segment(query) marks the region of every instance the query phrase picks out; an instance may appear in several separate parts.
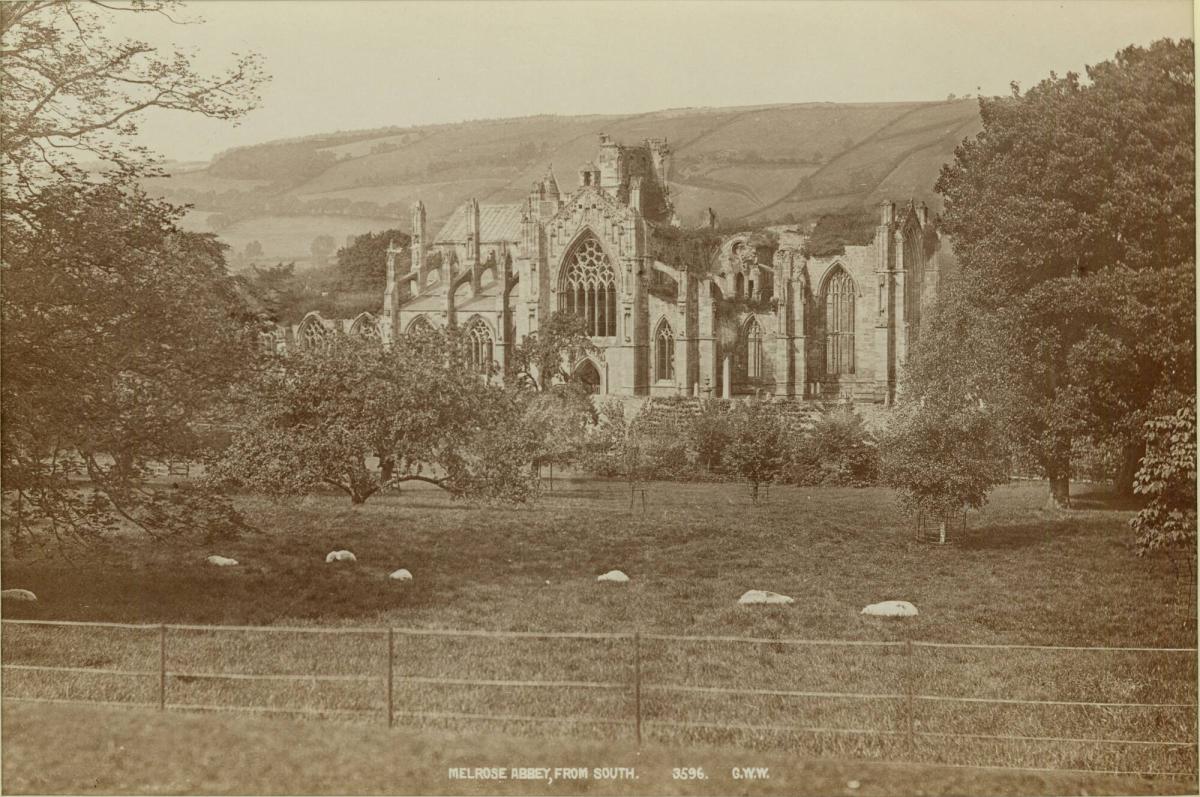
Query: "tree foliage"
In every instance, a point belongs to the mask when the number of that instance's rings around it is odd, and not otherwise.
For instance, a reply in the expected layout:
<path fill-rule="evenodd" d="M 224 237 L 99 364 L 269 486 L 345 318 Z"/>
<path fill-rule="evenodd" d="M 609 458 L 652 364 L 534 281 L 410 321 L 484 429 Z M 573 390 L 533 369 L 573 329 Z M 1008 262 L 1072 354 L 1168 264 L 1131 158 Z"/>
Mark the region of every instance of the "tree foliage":
<path fill-rule="evenodd" d="M 940 521 L 943 542 L 947 521 L 967 508 L 982 508 L 992 487 L 1006 481 L 1006 453 L 999 439 L 994 418 L 990 411 L 976 403 L 929 400 L 922 402 L 910 402 L 896 409 L 881 442 L 881 469 L 884 482 L 898 491 L 901 508 L 912 518 L 923 515 Z"/>
<path fill-rule="evenodd" d="M 1135 460 L 1140 424 L 1172 394 L 1190 391 L 1194 376 L 1194 309 L 1189 298 L 1194 280 L 1194 79 L 1192 42 L 1163 40 L 1147 48 L 1127 47 L 1111 61 L 1089 68 L 1087 84 L 1074 74 L 1051 76 L 1023 94 L 1014 86 L 1013 97 L 979 100 L 983 131 L 957 148 L 954 162 L 944 167 L 936 188 L 946 199 L 942 228 L 952 236 L 961 266 L 961 286 L 939 300 L 939 308 L 925 322 L 911 365 L 913 394 L 985 397 L 996 408 L 1010 442 L 1036 460 L 1050 481 L 1052 501 L 1069 505 L 1072 439 L 1085 436 L 1099 443 L 1118 443 Z"/>
<path fill-rule="evenodd" d="M 336 289 L 343 291 L 374 291 L 382 293 L 386 284 L 387 250 L 392 245 L 399 249 L 407 248 L 411 237 L 400 229 L 389 229 L 379 232 L 369 232 L 355 237 L 352 243 L 336 251 Z"/>
<path fill-rule="evenodd" d="M 826 406 L 809 429 L 792 439 L 785 477 L 789 483 L 811 486 L 846 486 L 861 487 L 875 484 L 878 478 L 879 458 L 877 443 L 862 416 L 855 412 L 851 405 Z"/>
<path fill-rule="evenodd" d="M 143 112 L 163 108 L 231 121 L 256 105 L 263 76 L 256 56 L 240 56 L 227 72 L 210 76 L 195 71 L 186 53 L 159 51 L 142 42 L 111 40 L 105 24 L 119 14 L 161 14 L 166 21 L 173 4 L 146 0 L 124 5 L 60 0 L 0 3 L 0 237 L 2 241 L 0 436 L 5 526 L 11 539 L 95 539 L 103 532 L 132 525 L 160 537 L 198 530 L 214 534 L 236 531 L 243 524 L 225 500 L 199 489 L 159 489 L 146 479 L 151 463 L 194 457 L 206 447 L 201 424 L 220 419 L 220 396 L 253 367 L 260 321 L 242 286 L 226 274 L 223 249 L 212 237 L 181 232 L 176 209 L 150 200 L 134 186 L 134 178 L 152 172 L 149 152 L 131 142 Z M 102 162 L 99 172 L 84 172 L 87 160 Z"/>
<path fill-rule="evenodd" d="M 529 385 L 542 392 L 558 383 L 568 383 L 571 378 L 568 368 L 571 361 L 598 351 L 588 335 L 584 320 L 578 315 L 563 311 L 554 311 L 536 330 L 525 337 L 514 349 L 512 355 L 512 374 L 520 383 Z"/>
<path fill-rule="evenodd" d="M 786 433 L 779 415 L 768 401 L 752 399 L 734 405 L 729 414 L 730 440 L 724 451 L 724 457 L 729 469 L 745 480 L 749 485 L 752 503 L 758 501 L 761 487 L 777 481 L 782 471 L 787 455 Z"/>
<path fill-rule="evenodd" d="M 214 485 L 248 490 L 278 498 L 305 494 L 324 486 L 340 489 L 355 503 L 362 503 L 380 490 L 411 481 L 430 483 L 457 495 L 524 501 L 535 493 L 537 476 L 531 472 L 539 437 L 527 420 L 520 394 L 495 385 L 471 367 L 465 336 L 455 330 L 424 330 L 405 335 L 388 347 L 349 336 L 332 335 L 325 345 L 297 351 L 281 358 L 248 387 L 244 396 L 246 415 L 231 444 L 212 465 Z"/>
<path fill-rule="evenodd" d="M 30 0 L 0 3 L 0 84 L 0 167 L 3 171 L 5 214 L 22 214 L 27 203 L 34 201 L 40 187 L 55 179 L 81 181 L 80 158 L 97 159 L 128 175 L 146 170 L 150 154 L 142 147 L 131 143 L 142 112 L 153 109 L 179 110 L 212 118 L 234 120 L 258 104 L 258 88 L 265 79 L 258 56 L 242 54 L 226 72 L 208 76 L 194 70 L 189 53 L 160 51 L 144 42 L 111 40 L 105 30 L 107 20 L 118 14 L 161 14 L 166 22 L 176 3 L 144 0 L 123 6 L 70 0 Z"/>
<path fill-rule="evenodd" d="M 1193 395 L 1174 413 L 1153 418 L 1145 422 L 1146 453 L 1136 474 L 1135 492 L 1148 498 L 1148 503 L 1130 523 L 1137 535 L 1137 549 L 1139 556 L 1158 549 L 1182 553 L 1185 560 L 1193 563 L 1196 555 L 1197 524 L 1196 501 L 1196 403 Z"/>
<path fill-rule="evenodd" d="M 212 420 L 225 389 L 251 372 L 260 325 L 235 281 L 226 274 L 221 246 L 211 236 L 183 232 L 174 227 L 178 212 L 129 188 L 105 183 L 81 186 L 63 184 L 40 191 L 38 204 L 29 208 L 29 224 L 6 224 L 0 316 L 0 360 L 3 364 L 0 407 L 6 522 L 16 535 L 39 530 L 82 539 L 115 527 L 118 515 L 159 536 L 185 531 L 205 500 L 200 494 L 158 493 L 144 483 L 149 463 L 194 457 L 205 446 L 196 424 Z M 212 531 L 237 525 L 227 507 L 213 499 L 205 522 Z M 87 492 L 76 481 L 83 475 L 91 482 Z"/>

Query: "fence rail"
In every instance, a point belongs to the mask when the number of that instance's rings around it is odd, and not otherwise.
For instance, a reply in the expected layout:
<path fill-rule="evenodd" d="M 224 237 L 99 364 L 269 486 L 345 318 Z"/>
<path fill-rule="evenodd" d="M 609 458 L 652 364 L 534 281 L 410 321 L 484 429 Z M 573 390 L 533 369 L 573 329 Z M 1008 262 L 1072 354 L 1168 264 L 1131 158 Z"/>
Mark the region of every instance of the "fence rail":
<path fill-rule="evenodd" d="M 80 704 L 180 710 L 384 719 L 390 728 L 398 718 L 431 722 L 537 724 L 626 728 L 640 743 L 644 732 L 716 732 L 724 734 L 793 735 L 827 739 L 859 738 L 877 754 L 914 762 L 982 768 L 1196 777 L 1197 758 L 1173 759 L 1172 767 L 1127 765 L 1127 760 L 1112 757 L 1121 750 L 1197 751 L 1196 701 L 1148 700 L 1144 702 L 1100 696 L 1096 699 L 927 694 L 918 689 L 917 653 L 1027 651 L 1060 657 L 1077 653 L 1175 657 L 1190 654 L 1193 663 L 1197 649 L 1169 647 L 1087 647 L 1056 645 L 1009 645 L 882 640 L 846 640 L 624 633 L 501 631 L 382 627 L 252 626 L 107 623 L 82 621 L 2 620 L 3 625 L 84 634 L 101 629 L 135 632 L 146 650 L 124 649 L 129 665 L 79 666 L 8 660 L 12 648 L 35 657 L 48 654 L 45 645 L 5 646 L 4 673 L 71 679 L 64 695 L 16 693 L 7 677 L 3 699 L 18 702 Z M 900 679 L 900 690 L 846 691 L 687 683 L 688 678 L 669 680 L 647 673 L 647 644 L 686 647 L 682 662 L 701 660 L 691 646 L 705 643 L 741 647 L 778 646 L 775 650 L 851 651 L 883 658 L 877 662 Z M 418 674 L 396 666 L 397 642 L 418 637 L 440 640 L 489 640 L 513 644 L 534 640 L 617 644 L 610 656 L 629 676 L 618 678 L 522 678 Z M 1160 718 L 1149 726 L 1192 738 L 1128 738 L 1105 724 L 1076 733 L 1032 732 L 1028 724 L 1017 733 L 994 727 L 995 717 L 984 727 L 959 731 L 935 726 L 936 717 L 921 716 L 920 705 L 1017 707 L 1028 712 L 1055 707 L 1101 709 L 1109 713 L 1125 711 L 1174 711 L 1181 715 L 1172 726 Z M 348 636 L 370 647 L 353 651 L 366 657 L 359 663 L 342 648 L 315 651 L 362 668 L 353 672 L 295 671 L 297 664 L 280 671 L 245 671 L 229 663 L 247 654 L 242 643 L 216 650 L 219 661 L 188 667 L 186 643 L 230 634 L 296 634 L 316 642 L 315 637 Z M 397 691 L 412 687 L 456 690 L 457 699 L 473 690 L 537 690 L 536 695 L 572 691 L 625 695 L 631 706 L 604 716 L 580 710 L 554 714 L 461 710 L 423 710 L 412 702 L 396 707 Z M 704 698 L 763 698 L 810 701 L 844 707 L 871 703 L 882 707 L 883 728 L 851 720 L 843 725 L 812 722 L 739 721 L 738 717 L 668 716 L 652 702 L 655 695 Z M 1061 766 L 1017 766 L 943 762 L 917 751 L 920 740 L 1030 746 L 1114 748 L 1114 753 L 1099 753 L 1105 766 L 1071 766 L 1087 758 L 1067 752 Z M 185 693 L 196 684 L 235 685 L 239 683 L 313 690 L 319 685 L 366 686 L 371 692 L 354 695 L 358 707 L 211 702 Z M 79 688 L 78 678 L 144 679 L 145 691 L 116 701 Z M 879 746 L 890 741 L 902 743 L 899 750 Z"/>

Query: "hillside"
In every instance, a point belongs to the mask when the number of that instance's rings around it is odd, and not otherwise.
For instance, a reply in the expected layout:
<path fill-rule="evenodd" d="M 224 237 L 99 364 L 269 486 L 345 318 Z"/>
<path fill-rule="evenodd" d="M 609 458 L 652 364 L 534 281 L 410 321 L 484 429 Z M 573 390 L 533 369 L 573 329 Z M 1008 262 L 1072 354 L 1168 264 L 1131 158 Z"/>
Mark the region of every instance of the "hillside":
<path fill-rule="evenodd" d="M 932 188 L 941 164 L 949 160 L 958 141 L 979 131 L 976 100 L 917 103 L 847 104 L 820 103 L 709 109 L 676 109 L 629 116 L 545 116 L 337 133 L 261 144 L 220 153 L 210 164 L 147 182 L 152 192 L 194 207 L 185 223 L 194 229 L 217 231 L 232 248 L 236 266 L 248 262 L 242 255 L 253 240 L 263 247 L 252 261 L 309 260 L 313 238 L 328 234 L 341 246 L 349 236 L 390 227 L 408 228 L 408 206 L 423 199 L 434 230 L 458 204 L 471 196 L 487 202 L 518 201 L 551 163 L 564 189 L 575 187 L 577 166 L 594 158 L 599 132 L 609 133 L 616 141 L 635 142 L 648 137 L 666 138 L 672 146 L 671 192 L 684 224 L 695 224 L 704 208 L 713 207 L 723 221 L 806 221 L 832 210 L 865 205 L 886 198 L 924 200 L 938 207 Z"/>

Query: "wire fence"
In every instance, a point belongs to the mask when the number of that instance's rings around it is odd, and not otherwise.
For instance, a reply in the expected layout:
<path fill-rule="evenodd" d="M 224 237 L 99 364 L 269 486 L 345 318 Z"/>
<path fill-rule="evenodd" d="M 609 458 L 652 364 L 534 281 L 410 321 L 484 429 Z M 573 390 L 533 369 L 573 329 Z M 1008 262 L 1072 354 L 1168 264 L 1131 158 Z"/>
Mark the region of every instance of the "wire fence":
<path fill-rule="evenodd" d="M 459 729 L 483 726 L 512 733 L 537 726 L 607 737 L 684 744 L 699 742 L 796 751 L 819 757 L 848 757 L 972 767 L 1197 778 L 1196 648 L 967 644 L 898 640 L 851 640 L 623 633 L 519 632 L 407 628 L 157 625 L 4 619 L 3 698 L 7 701 L 156 708 L 162 710 L 275 714 Z"/>

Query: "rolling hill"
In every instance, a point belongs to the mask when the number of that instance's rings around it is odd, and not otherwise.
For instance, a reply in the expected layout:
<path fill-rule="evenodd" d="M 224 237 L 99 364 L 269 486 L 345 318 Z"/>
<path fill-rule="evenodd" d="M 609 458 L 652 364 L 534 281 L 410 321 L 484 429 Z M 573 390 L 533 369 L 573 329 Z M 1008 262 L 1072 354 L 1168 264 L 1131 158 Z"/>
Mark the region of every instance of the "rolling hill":
<path fill-rule="evenodd" d="M 724 222 L 807 221 L 830 211 L 873 203 L 883 198 L 922 200 L 939 207 L 932 187 L 942 163 L 949 161 L 958 142 L 980 130 L 976 100 L 871 104 L 818 103 L 707 109 L 679 109 L 625 116 L 543 116 L 335 133 L 266 143 L 223 152 L 201 169 L 191 164 L 168 177 L 147 181 L 151 192 L 194 207 L 184 224 L 196 230 L 215 231 L 232 247 L 237 265 L 251 240 L 263 245 L 256 262 L 285 260 L 308 261 L 313 238 L 330 234 L 340 246 L 349 236 L 390 227 L 408 228 L 408 206 L 417 199 L 424 200 L 434 230 L 467 197 L 489 202 L 519 201 L 551 163 L 564 190 L 576 186 L 577 166 L 594 158 L 599 132 L 630 143 L 649 137 L 666 138 L 672 147 L 671 193 L 681 219 L 690 226 L 710 206 Z"/>

